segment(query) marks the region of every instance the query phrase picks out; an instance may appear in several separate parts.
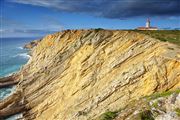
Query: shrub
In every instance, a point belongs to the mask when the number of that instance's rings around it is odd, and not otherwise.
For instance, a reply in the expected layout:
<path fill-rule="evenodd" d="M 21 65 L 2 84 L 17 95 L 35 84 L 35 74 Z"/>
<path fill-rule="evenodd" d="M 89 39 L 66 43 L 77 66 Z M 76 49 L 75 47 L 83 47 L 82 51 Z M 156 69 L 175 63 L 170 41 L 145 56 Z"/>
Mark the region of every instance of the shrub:
<path fill-rule="evenodd" d="M 97 28 L 96 27 L 95 32 L 101 31 L 99 30 L 104 30 L 101 28 Z"/>
<path fill-rule="evenodd" d="M 150 110 L 147 110 L 142 112 L 141 111 L 140 116 L 141 120 L 154 120 L 153 116 Z"/>
<path fill-rule="evenodd" d="M 180 108 L 176 108 L 175 110 L 176 114 L 180 117 Z"/>
<path fill-rule="evenodd" d="M 104 113 L 99 117 L 99 119 L 97 120 L 110 120 L 114 119 L 117 115 L 117 112 L 114 112 L 108 111 Z"/>

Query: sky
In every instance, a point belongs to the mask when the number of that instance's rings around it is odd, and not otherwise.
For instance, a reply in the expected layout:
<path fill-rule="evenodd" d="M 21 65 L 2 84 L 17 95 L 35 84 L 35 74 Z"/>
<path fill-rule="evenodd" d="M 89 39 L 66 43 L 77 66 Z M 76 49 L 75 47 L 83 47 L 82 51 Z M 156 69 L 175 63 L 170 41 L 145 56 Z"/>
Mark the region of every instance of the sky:
<path fill-rule="evenodd" d="M 140 26 L 145 26 L 146 19 L 150 18 L 151 22 L 151 26 L 156 26 L 160 29 L 180 29 L 180 0 L 0 0 L 0 26 L 0 31 L 1 37 L 35 37 L 42 36 L 59 31 L 66 29 L 88 29 L 93 28 L 116 29 L 134 29 Z"/>

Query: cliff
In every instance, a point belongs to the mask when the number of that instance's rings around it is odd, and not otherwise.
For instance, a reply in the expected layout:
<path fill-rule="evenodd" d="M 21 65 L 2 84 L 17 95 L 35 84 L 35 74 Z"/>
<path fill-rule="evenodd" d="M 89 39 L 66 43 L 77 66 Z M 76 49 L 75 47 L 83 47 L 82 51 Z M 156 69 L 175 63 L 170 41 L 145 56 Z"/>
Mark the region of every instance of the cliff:
<path fill-rule="evenodd" d="M 37 47 L 37 44 L 42 40 L 40 39 L 38 40 L 34 40 L 29 43 L 25 44 L 23 48 L 26 49 L 31 49 L 35 47 L 36 45 Z"/>
<path fill-rule="evenodd" d="M 179 89 L 180 85 L 180 48 L 177 46 L 166 42 L 166 43 L 142 34 L 131 31 L 101 30 L 68 30 L 45 36 L 32 51 L 32 56 L 28 62 L 17 74 L 19 83 L 18 83 L 16 91 L 20 92 L 21 96 L 20 102 L 24 104 L 26 109 L 23 109 L 23 116 L 25 119 L 48 120 L 80 120 L 95 119 L 107 110 L 114 111 L 124 108 L 133 101 L 137 101 L 143 97 L 150 95 L 156 92 L 160 92 Z"/>

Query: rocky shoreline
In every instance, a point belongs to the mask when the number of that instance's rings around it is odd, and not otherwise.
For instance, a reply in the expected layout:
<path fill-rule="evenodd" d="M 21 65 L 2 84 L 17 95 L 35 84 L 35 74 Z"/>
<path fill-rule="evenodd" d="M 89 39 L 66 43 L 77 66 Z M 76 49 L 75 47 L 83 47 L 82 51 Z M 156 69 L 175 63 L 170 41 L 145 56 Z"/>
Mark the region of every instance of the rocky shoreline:
<path fill-rule="evenodd" d="M 36 45 L 31 43 L 25 47 L 32 49 L 31 53 L 32 57 L 27 64 L 23 66 L 21 70 L 9 77 L 1 78 L 0 83 L 1 88 L 13 85 L 17 86 L 16 91 L 8 97 L 0 102 L 0 118 L 5 118 L 18 113 L 23 113 L 23 119 L 31 120 L 34 119 L 38 120 L 47 119 L 51 120 L 55 119 L 62 120 L 79 120 L 94 119 L 96 118 L 108 109 L 113 111 L 124 107 L 131 102 L 152 94 L 156 92 L 160 92 L 179 89 L 180 85 L 180 58 L 177 56 L 180 54 L 180 50 L 178 46 L 172 44 L 160 42 L 158 40 L 145 35 L 130 31 L 102 30 L 66 30 L 45 37 L 41 40 Z"/>
<path fill-rule="evenodd" d="M 4 88 L 10 86 L 16 85 L 19 81 L 12 75 L 13 76 L 11 76 L 0 78 L 0 88 Z"/>
<path fill-rule="evenodd" d="M 29 43 L 25 44 L 23 48 L 26 49 L 33 49 L 36 45 L 37 47 L 37 44 L 42 40 L 40 39 L 36 40 L 34 40 Z"/>
<path fill-rule="evenodd" d="M 22 96 L 20 91 L 16 91 L 14 92 L 8 97 L 0 101 L 0 119 L 2 119 L 7 118 L 11 116 L 22 112 L 25 111 L 25 105 L 22 101 Z M 2 78 L 0 78 L 0 88 L 4 88 L 13 86 L 18 84 L 19 82 L 19 76 L 18 76 L 14 74 L 13 75 Z"/>
<path fill-rule="evenodd" d="M 12 92 L 12 94 L 6 98 L 0 101 L 0 119 L 4 119 L 10 117 L 10 116 L 25 112 L 26 110 L 27 112 L 27 107 L 25 105 L 26 103 L 25 102 L 22 94 L 23 94 L 22 90 L 18 90 L 20 89 L 17 90 Z M 21 78 L 18 74 L 18 72 L 16 72 L 12 74 L 5 77 L 0 78 L 0 88 L 6 88 L 15 86 L 19 86 L 17 84 L 19 83 Z M 37 47 L 38 42 L 42 41 L 40 40 L 33 40 L 32 42 L 25 44 L 23 48 L 26 49 L 30 50 L 29 53 L 30 56 L 30 52 L 36 45 Z"/>

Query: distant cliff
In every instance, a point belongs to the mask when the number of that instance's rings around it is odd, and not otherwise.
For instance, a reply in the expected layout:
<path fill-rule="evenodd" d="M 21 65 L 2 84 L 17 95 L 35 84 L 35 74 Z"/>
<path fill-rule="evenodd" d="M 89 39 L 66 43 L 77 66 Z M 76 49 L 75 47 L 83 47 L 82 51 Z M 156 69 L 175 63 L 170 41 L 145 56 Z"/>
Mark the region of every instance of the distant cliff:
<path fill-rule="evenodd" d="M 25 44 L 23 48 L 26 49 L 31 49 L 35 47 L 36 45 L 37 47 L 37 44 L 42 40 L 40 39 L 38 40 L 33 40 L 32 42 Z"/>
<path fill-rule="evenodd" d="M 21 93 L 21 100 L 27 109 L 23 114 L 23 118 L 30 120 L 34 119 L 39 120 L 81 120 L 94 119 L 107 111 L 116 111 L 125 107 L 133 101 L 137 101 L 141 98 L 152 94 L 156 92 L 160 92 L 179 89 L 180 85 L 180 50 L 178 46 L 168 43 L 162 42 L 149 36 L 131 31 L 105 30 L 67 30 L 46 36 L 37 44 L 32 51 L 32 56 L 28 63 L 15 75 L 19 76 L 19 82 L 17 86 L 17 91 Z"/>

